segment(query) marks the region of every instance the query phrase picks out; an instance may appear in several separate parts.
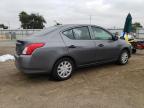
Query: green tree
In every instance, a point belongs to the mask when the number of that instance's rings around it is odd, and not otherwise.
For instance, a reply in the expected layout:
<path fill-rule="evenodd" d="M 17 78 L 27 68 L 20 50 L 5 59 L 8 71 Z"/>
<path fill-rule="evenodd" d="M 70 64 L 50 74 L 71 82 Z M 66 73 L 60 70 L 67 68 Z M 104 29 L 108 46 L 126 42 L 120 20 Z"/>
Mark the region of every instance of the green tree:
<path fill-rule="evenodd" d="M 22 11 L 19 15 L 19 19 L 21 23 L 21 27 L 24 29 L 29 29 L 29 16 L 26 12 Z"/>
<path fill-rule="evenodd" d="M 135 32 L 136 32 L 137 28 L 143 28 L 143 26 L 138 22 L 136 22 L 132 24 L 132 31 Z"/>
<path fill-rule="evenodd" d="M 30 14 L 30 15 L 23 11 L 23 13 L 22 11 L 19 15 L 19 19 L 21 23 L 21 27 L 24 29 L 43 29 L 45 27 L 44 24 L 45 22 L 46 24 L 46 22 L 43 16 L 42 16 L 38 14 L 33 14 L 35 13 Z"/>
<path fill-rule="evenodd" d="M 0 24 L 0 28 L 7 29 L 8 29 L 8 26 L 3 25 L 5 24 Z"/>

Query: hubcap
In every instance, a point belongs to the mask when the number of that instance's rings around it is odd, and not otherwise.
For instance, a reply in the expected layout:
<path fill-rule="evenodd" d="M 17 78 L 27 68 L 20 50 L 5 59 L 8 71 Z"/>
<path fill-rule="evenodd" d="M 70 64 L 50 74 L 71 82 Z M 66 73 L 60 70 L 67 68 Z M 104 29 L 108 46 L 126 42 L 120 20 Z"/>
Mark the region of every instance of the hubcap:
<path fill-rule="evenodd" d="M 58 66 L 57 70 L 58 74 L 61 78 L 65 78 L 69 76 L 71 74 L 72 70 L 72 64 L 68 61 L 62 61 Z"/>
<path fill-rule="evenodd" d="M 128 55 L 125 51 L 122 55 L 121 60 L 123 64 L 127 63 L 128 59 Z"/>

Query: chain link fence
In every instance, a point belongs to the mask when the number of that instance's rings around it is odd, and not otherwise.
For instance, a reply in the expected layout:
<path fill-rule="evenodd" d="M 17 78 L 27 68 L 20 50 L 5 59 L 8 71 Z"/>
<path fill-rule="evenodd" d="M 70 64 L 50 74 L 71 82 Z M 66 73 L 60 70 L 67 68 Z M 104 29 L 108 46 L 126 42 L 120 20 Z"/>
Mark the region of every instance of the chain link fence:
<path fill-rule="evenodd" d="M 137 38 L 142 39 L 144 39 L 144 28 L 139 28 L 141 29 L 137 29 Z"/>
<path fill-rule="evenodd" d="M 135 38 L 140 39 L 144 39 L 144 28 L 140 28 L 138 29 L 137 29 L 136 33 L 132 33 L 133 36 L 134 34 Z M 114 34 L 114 33 L 118 32 L 121 37 L 123 34 L 123 29 L 108 29 L 110 32 Z"/>
<path fill-rule="evenodd" d="M 17 29 L 18 30 L 0 30 L 0 40 L 10 40 L 23 39 L 33 34 L 34 33 L 41 31 L 41 29 L 25 29 L 21 30 Z"/>
<path fill-rule="evenodd" d="M 24 29 L 20 30 L 22 29 L 19 29 L 15 30 L 0 30 L 0 40 L 12 40 L 23 39 L 33 34 L 34 33 L 41 31 L 41 29 Z M 137 29 L 137 32 L 134 34 L 136 38 L 143 39 L 144 39 L 144 29 Z M 123 30 L 124 29 L 108 29 L 110 32 L 114 34 L 114 33 L 118 32 L 120 36 L 121 34 L 122 36 Z"/>

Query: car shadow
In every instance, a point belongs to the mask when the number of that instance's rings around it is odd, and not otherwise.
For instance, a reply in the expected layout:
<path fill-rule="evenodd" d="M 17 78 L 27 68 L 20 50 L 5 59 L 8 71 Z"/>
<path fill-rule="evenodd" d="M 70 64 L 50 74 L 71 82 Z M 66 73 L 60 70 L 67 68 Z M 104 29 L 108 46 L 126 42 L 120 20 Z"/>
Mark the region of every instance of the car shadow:
<path fill-rule="evenodd" d="M 86 73 L 95 72 L 100 72 L 96 70 L 99 70 L 105 68 L 113 67 L 113 66 L 117 64 L 113 63 L 104 63 L 106 64 L 93 65 L 80 68 L 78 68 L 74 71 L 72 76 L 75 77 L 78 75 Z M 52 78 L 51 78 L 49 74 L 29 74 L 31 75 L 24 74 L 27 78 L 28 80 L 35 81 L 51 81 L 58 82 Z"/>

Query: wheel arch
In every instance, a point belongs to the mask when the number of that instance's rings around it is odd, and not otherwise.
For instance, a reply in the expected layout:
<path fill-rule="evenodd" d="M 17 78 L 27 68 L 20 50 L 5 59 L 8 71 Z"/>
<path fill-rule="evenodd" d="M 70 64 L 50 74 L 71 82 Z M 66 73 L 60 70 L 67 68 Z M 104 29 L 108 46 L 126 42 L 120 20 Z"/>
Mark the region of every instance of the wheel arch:
<path fill-rule="evenodd" d="M 129 48 L 125 47 L 121 50 L 121 52 L 125 50 L 128 51 L 129 57 L 131 56 L 131 52 Z"/>
<path fill-rule="evenodd" d="M 53 68 L 54 66 L 60 59 L 67 58 L 71 60 L 72 60 L 72 61 L 74 65 L 74 67 L 78 67 L 77 66 L 76 60 L 72 57 L 68 55 L 63 55 L 65 56 L 62 56 L 56 59 L 56 61 L 54 63 Z"/>

